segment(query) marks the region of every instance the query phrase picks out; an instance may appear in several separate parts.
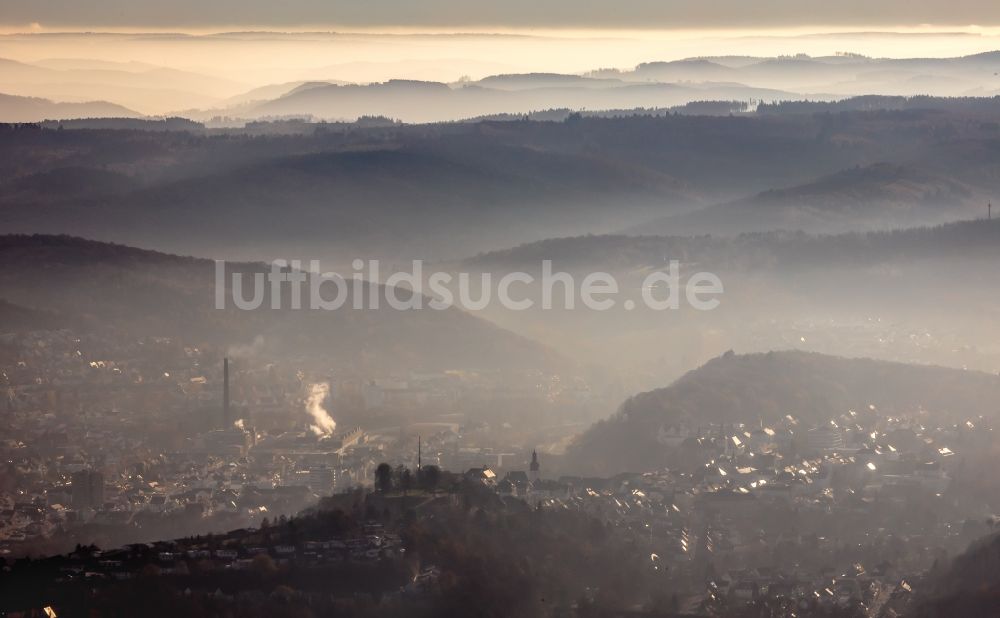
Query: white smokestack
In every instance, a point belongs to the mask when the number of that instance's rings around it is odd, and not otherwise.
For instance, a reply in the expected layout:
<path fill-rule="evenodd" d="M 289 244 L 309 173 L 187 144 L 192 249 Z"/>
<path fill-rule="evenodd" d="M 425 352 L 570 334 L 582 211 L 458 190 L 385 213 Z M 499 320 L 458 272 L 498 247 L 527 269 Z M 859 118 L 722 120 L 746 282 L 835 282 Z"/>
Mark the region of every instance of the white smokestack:
<path fill-rule="evenodd" d="M 317 436 L 325 436 L 332 435 L 336 427 L 336 423 L 323 406 L 323 403 L 329 393 L 329 384 L 324 382 L 312 384 L 306 402 L 306 412 L 313 418 L 314 422 L 310 428 Z"/>

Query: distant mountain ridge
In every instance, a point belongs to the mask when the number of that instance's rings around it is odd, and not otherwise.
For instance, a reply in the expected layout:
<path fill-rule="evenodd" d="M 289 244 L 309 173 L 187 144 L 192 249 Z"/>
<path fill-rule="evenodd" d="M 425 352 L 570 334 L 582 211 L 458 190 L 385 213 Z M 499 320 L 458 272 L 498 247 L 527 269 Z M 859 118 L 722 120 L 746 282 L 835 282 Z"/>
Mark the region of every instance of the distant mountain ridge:
<path fill-rule="evenodd" d="M 249 86 L 224 78 L 150 64 L 64 59 L 30 63 L 0 58 L 0 92 L 55 101 L 103 100 L 148 114 L 172 114 L 203 121 L 218 117 L 253 119 L 278 116 L 310 116 L 319 119 L 352 121 L 362 115 L 383 115 L 409 122 L 449 121 L 501 114 L 516 114 L 563 108 L 575 110 L 662 109 L 703 101 L 720 100 L 752 102 L 750 107 L 837 100 L 864 95 L 961 97 L 1000 94 L 990 77 L 1000 70 L 1000 52 L 987 52 L 961 57 L 939 58 L 877 58 L 858 55 L 751 57 L 726 56 L 643 62 L 630 69 L 601 69 L 580 73 L 496 73 L 477 80 L 464 79 L 451 83 L 423 81 L 406 72 L 385 81 L 354 83 L 334 79 L 336 66 L 319 67 L 295 81 Z M 14 116 L 3 115 L 0 107 L 0 121 L 21 121 Z"/>
<path fill-rule="evenodd" d="M 463 267 L 486 270 L 538 267 L 542 260 L 552 260 L 555 267 L 573 270 L 604 268 L 613 271 L 641 271 L 663 267 L 665 260 L 674 259 L 708 268 L 739 272 L 864 268 L 918 263 L 949 258 L 959 260 L 1000 260 L 1000 220 L 976 219 L 928 227 L 821 235 L 784 231 L 752 232 L 730 237 L 717 236 L 593 235 L 548 239 L 502 250 L 482 253 L 462 261 Z"/>
<path fill-rule="evenodd" d="M 973 198 L 986 199 L 972 188 L 960 182 L 909 166 L 885 163 L 844 170 L 809 183 L 789 188 L 766 191 L 751 197 L 657 220 L 629 229 L 630 233 L 689 235 L 712 233 L 739 233 L 780 229 L 829 232 L 902 227 L 923 224 L 934 224 L 971 216 L 981 210 Z"/>
<path fill-rule="evenodd" d="M 217 76 L 212 76 L 170 67 L 141 63 L 98 61 L 83 59 L 44 60 L 33 64 L 0 58 L 0 92 L 32 98 L 43 98 L 55 101 L 106 100 L 124 108 L 140 110 L 127 115 L 164 114 L 176 109 L 213 106 L 242 88 L 242 84 Z M 4 108 L 0 108 L 0 122 L 21 122 L 8 114 Z M 91 115 L 126 115 L 119 112 L 115 114 L 95 114 Z"/>
<path fill-rule="evenodd" d="M 1000 70 L 1000 54 L 991 52 L 955 58 L 874 58 L 857 55 L 753 57 L 703 57 L 640 63 L 631 70 L 601 69 L 579 74 L 541 73 L 494 74 L 480 79 L 449 84 L 399 79 L 364 85 L 341 85 L 329 88 L 309 88 L 307 92 L 290 92 L 264 103 L 232 111 L 250 117 L 265 115 L 310 115 L 317 118 L 351 120 L 365 113 L 384 115 L 410 122 L 429 122 L 505 114 L 528 113 L 545 109 L 608 110 L 681 106 L 701 101 L 722 100 L 756 101 L 764 107 L 787 102 L 818 102 L 867 95 L 910 97 L 924 95 L 951 97 L 990 95 L 993 88 L 983 74 Z"/>
<path fill-rule="evenodd" d="M 391 244 L 399 253 L 426 256 L 430 250 L 453 256 L 485 243 L 497 245 L 510 234 L 537 233 L 540 229 L 610 227 L 612 219 L 639 220 L 640 215 L 605 211 L 604 204 L 635 208 L 650 215 L 660 209 L 659 201 L 698 202 L 683 183 L 664 173 L 630 166 L 595 154 L 549 149 L 479 137 L 465 127 L 456 127 L 451 138 L 379 140 L 381 129 L 372 131 L 373 140 L 358 147 L 344 147 L 337 136 L 253 143 L 253 149 L 266 149 L 257 160 L 228 164 L 229 156 L 218 156 L 174 179 L 154 169 L 151 182 L 131 178 L 132 190 L 124 191 L 109 183 L 107 194 L 67 196 L 56 191 L 56 176 L 79 175 L 77 160 L 48 172 L 53 181 L 48 191 L 26 200 L 23 187 L 37 168 L 28 165 L 18 180 L 0 184 L 0 229 L 13 232 L 76 232 L 103 239 L 143 244 L 168 242 L 171 250 L 198 253 L 196 244 L 174 245 L 173 240 L 215 237 L 215 243 L 237 241 L 244 245 L 279 247 L 289 237 L 316 257 L 327 258 L 334 254 L 377 255 Z M 113 140 L 133 141 L 136 149 L 150 148 L 150 142 L 140 136 L 101 134 Z M 194 156 L 203 157 L 216 148 L 228 147 L 199 138 Z M 188 148 L 193 142 L 176 135 L 156 146 L 179 140 Z M 141 156 L 116 167 L 133 171 Z M 110 177 L 108 170 L 95 170 L 94 179 Z M 248 152 L 233 152 L 232 157 L 243 158 Z M 198 221 L 197 230 L 188 229 L 192 221 Z M 46 203 L 44 211 L 31 206 Z M 44 139 L 46 132 L 31 135 Z"/>
<path fill-rule="evenodd" d="M 684 104 L 694 100 L 765 98 L 770 100 L 798 98 L 793 92 L 751 87 L 734 83 L 673 84 L 669 83 L 613 83 L 606 80 L 565 75 L 555 76 L 508 75 L 491 77 L 477 82 L 452 86 L 443 83 L 400 79 L 365 85 L 317 84 L 295 89 L 278 98 L 226 113 L 251 118 L 273 116 L 306 116 L 329 120 L 352 120 L 365 115 L 381 115 L 409 122 L 438 122 L 505 113 L 521 113 L 561 107 L 576 109 L 617 109 L 659 107 Z M 199 114 L 199 120 L 219 113 L 219 109 Z"/>
<path fill-rule="evenodd" d="M 78 103 L 66 102 L 55 102 L 47 99 L 0 94 L 0 119 L 4 122 L 39 122 L 44 120 L 75 119 L 83 118 L 104 117 L 138 118 L 142 115 L 123 106 L 105 101 L 95 101 Z"/>
<path fill-rule="evenodd" d="M 785 228 L 827 233 L 928 225 L 985 215 L 986 202 L 1000 191 L 1000 122 L 962 111 L 926 109 L 878 112 L 780 113 L 754 116 L 632 115 L 601 117 L 570 115 L 562 119 L 408 125 L 389 122 L 335 125 L 294 123 L 293 133 L 270 132 L 267 126 L 217 135 L 214 130 L 179 121 L 67 121 L 67 128 L 84 125 L 89 131 L 55 131 L 59 123 L 45 123 L 46 128 L 1 126 L 9 135 L 0 144 L 0 233 L 69 233 L 182 253 L 265 259 L 293 250 L 321 258 L 364 255 L 448 260 L 547 238 L 626 231 L 641 235 L 720 234 Z M 94 185 L 75 197 L 63 188 L 87 183 L 87 170 L 94 170 Z M 695 211 L 709 204 L 727 204 L 717 210 Z M 673 222 L 693 220 L 686 230 Z"/>

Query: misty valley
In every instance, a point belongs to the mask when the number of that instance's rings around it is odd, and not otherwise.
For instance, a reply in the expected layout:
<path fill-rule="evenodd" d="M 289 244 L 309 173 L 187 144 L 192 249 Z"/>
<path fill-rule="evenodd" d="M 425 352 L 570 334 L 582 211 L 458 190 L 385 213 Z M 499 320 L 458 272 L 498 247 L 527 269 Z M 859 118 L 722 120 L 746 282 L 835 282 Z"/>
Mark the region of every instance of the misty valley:
<path fill-rule="evenodd" d="M 768 9 L 768 27 L 727 21 L 700 29 L 610 29 L 611 14 L 577 31 L 576 20 L 484 27 L 475 20 L 424 32 L 408 10 L 355 31 L 335 30 L 294 1 L 287 10 L 306 21 L 286 24 L 250 2 L 262 23 L 205 21 L 216 7 L 131 7 L 148 22 L 121 23 L 98 2 L 86 15 L 12 6 L 41 20 L 27 25 L 0 21 L 0 617 L 200 617 L 871 617 L 992 616 L 1000 609 L 1000 434 L 1000 209 L 1000 37 L 992 26 L 906 25 L 902 22 L 792 27 Z M 702 14 L 679 1 L 678 18 Z M 371 6 L 340 13 L 359 19 Z"/>

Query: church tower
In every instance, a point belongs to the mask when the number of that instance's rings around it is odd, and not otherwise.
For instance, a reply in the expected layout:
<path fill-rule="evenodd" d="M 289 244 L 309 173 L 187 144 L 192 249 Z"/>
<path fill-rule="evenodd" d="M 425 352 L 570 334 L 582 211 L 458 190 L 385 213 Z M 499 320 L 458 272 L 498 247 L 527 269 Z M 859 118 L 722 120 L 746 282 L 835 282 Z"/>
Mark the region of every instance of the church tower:
<path fill-rule="evenodd" d="M 530 464 L 529 473 L 529 479 L 531 482 L 535 482 L 539 480 L 540 472 L 539 473 L 540 467 L 538 460 L 537 453 L 534 449 L 532 455 L 532 459 Z"/>

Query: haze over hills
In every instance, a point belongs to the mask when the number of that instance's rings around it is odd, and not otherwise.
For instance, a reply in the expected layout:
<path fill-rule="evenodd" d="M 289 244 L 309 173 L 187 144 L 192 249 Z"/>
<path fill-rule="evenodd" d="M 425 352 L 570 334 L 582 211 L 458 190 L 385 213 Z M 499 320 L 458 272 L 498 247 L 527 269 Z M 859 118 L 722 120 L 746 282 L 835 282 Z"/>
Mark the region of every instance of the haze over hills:
<path fill-rule="evenodd" d="M 631 616 L 874 618 L 991 615 L 1000 603 L 1000 439 L 1000 209 L 1000 81 L 1000 6 L 995 0 L 851 2 L 628 0 L 624 3 L 292 0 L 219 2 L 4 0 L 0 29 L 0 616 L 174 616 L 585 618 Z"/>
<path fill-rule="evenodd" d="M 719 236 L 594 235 L 549 239 L 504 250 L 483 253 L 463 261 L 465 267 L 486 270 L 522 268 L 537 269 L 542 260 L 552 260 L 555 267 L 577 272 L 603 267 L 613 272 L 641 272 L 661 267 L 670 259 L 724 271 L 761 272 L 765 271 L 784 272 L 858 268 L 902 267 L 936 260 L 941 266 L 952 260 L 959 265 L 978 263 L 985 265 L 1000 258 L 1000 221 L 980 218 L 937 226 L 826 235 L 812 235 L 802 232 L 773 231 L 766 233 L 748 233 L 730 237 Z"/>
<path fill-rule="evenodd" d="M 973 368 L 990 372 L 1000 371 L 1000 348 L 992 344 L 996 330 L 1000 252 L 1000 222 L 983 218 L 936 227 L 820 236 L 796 232 L 753 233 L 730 237 L 583 236 L 548 240 L 465 259 L 458 268 L 495 275 L 524 270 L 540 280 L 543 260 L 552 260 L 552 271 L 574 273 L 578 284 L 589 272 L 613 273 L 619 292 L 614 309 L 606 311 L 546 311 L 538 308 L 537 286 L 532 291 L 536 306 L 528 311 L 487 310 L 488 319 L 593 362 L 608 364 L 628 378 L 632 389 L 644 390 L 669 381 L 728 349 L 754 352 L 791 347 L 830 354 Z M 685 301 L 683 285 L 693 274 L 706 271 L 719 277 L 725 290 L 716 309 L 706 312 L 690 310 Z M 672 260 L 677 260 L 679 307 L 675 310 L 647 310 L 640 293 L 661 301 L 669 295 L 665 282 L 650 288 L 646 277 L 669 272 Z M 621 306 L 626 297 L 637 304 L 631 312 Z"/>
<path fill-rule="evenodd" d="M 291 310 L 287 297 L 280 310 L 272 310 L 267 302 L 254 311 L 238 310 L 230 300 L 225 310 L 215 309 L 215 265 L 212 261 L 170 255 L 69 236 L 0 236 L 0 258 L 6 267 L 0 275 L 0 296 L 3 313 L 15 320 L 3 325 L 16 328 L 71 327 L 143 336 L 162 336 L 219 347 L 254 345 L 275 356 L 324 358 L 346 366 L 390 368 L 413 367 L 440 370 L 461 366 L 489 371 L 559 366 L 567 363 L 554 352 L 457 309 L 398 311 L 381 305 L 380 309 L 354 309 L 350 287 L 342 310 Z M 232 263 L 229 272 L 242 272 L 246 278 L 269 269 L 265 264 Z M 26 320 L 26 311 L 37 312 L 38 320 Z"/>
<path fill-rule="evenodd" d="M 448 259 L 546 238 L 634 229 L 640 233 L 731 232 L 748 229 L 803 229 L 824 232 L 918 225 L 970 218 L 998 191 L 1000 102 L 985 99 L 972 109 L 966 100 L 933 99 L 917 110 L 853 111 L 835 114 L 786 111 L 747 116 L 632 115 L 620 117 L 567 116 L 564 121 L 491 121 L 431 125 L 325 124 L 261 125 L 259 138 L 254 128 L 220 131 L 225 138 L 181 121 L 150 123 L 150 130 L 185 129 L 192 133 L 139 131 L 57 131 L 15 127 L 0 148 L 8 155 L 0 171 L 0 231 L 73 233 L 176 252 L 211 255 L 220 249 L 232 257 L 271 259 L 276 253 L 325 258 L 370 257 Z M 675 222 L 691 220 L 693 229 L 671 230 Z M 881 100 L 859 102 L 862 106 L 881 105 Z M 90 185 L 77 194 L 66 188 Z M 99 182 L 86 182 L 88 169 Z M 142 129 L 121 120 L 121 128 Z M 113 126 L 91 121 L 86 127 Z"/>
<path fill-rule="evenodd" d="M 479 270 L 512 268 L 535 272 L 543 259 L 554 259 L 556 268 L 619 273 L 622 290 L 640 290 L 643 277 L 677 258 L 685 274 L 708 269 L 721 275 L 726 290 L 721 309 L 713 312 L 582 312 L 509 312 L 491 305 L 482 316 L 514 332 L 619 374 L 628 392 L 662 384 L 729 348 L 756 351 L 795 346 L 821 352 L 999 370 L 1000 354 L 983 334 L 995 332 L 994 226 L 976 220 L 940 228 L 870 234 L 828 233 L 982 217 L 1000 176 L 1000 113 L 994 100 L 927 99 L 912 109 L 868 109 L 910 103 L 876 98 L 835 104 L 809 104 L 804 112 L 779 107 L 747 117 L 670 115 L 567 116 L 563 119 L 405 125 L 382 121 L 365 124 L 264 124 L 261 129 L 213 130 L 175 122 L 121 124 L 126 130 L 105 129 L 99 122 L 66 123 L 66 131 L 9 126 L 0 145 L 0 230 L 9 233 L 71 233 L 170 252 L 246 260 L 319 259 L 337 271 L 354 258 L 379 258 L 395 266 L 414 258 L 443 261 L 448 269 L 464 256 L 494 251 L 460 265 Z M 720 203 L 755 211 L 740 220 L 757 230 L 806 228 L 823 234 L 765 234 L 723 238 L 730 215 L 706 230 L 713 238 L 607 236 L 626 227 L 641 235 L 658 232 L 650 222 Z M 986 284 L 969 288 L 961 283 L 971 272 Z M 784 218 L 785 211 L 809 213 L 809 219 Z"/>
<path fill-rule="evenodd" d="M 897 95 L 972 96 L 992 93 L 1000 85 L 993 74 L 1000 65 L 1000 55 L 995 51 L 961 57 L 945 58 L 876 58 L 855 54 L 815 57 L 804 54 L 769 58 L 728 56 L 694 58 L 668 62 L 644 62 L 630 71 L 616 70 L 594 71 L 591 76 L 631 81 L 726 81 L 746 84 L 761 88 L 790 89 L 802 94 L 823 93 L 838 96 L 865 94 Z"/>
<path fill-rule="evenodd" d="M 47 59 L 32 63 L 0 58 L 0 93 L 36 98 L 45 98 L 60 102 L 76 102 L 92 100 L 109 100 L 122 107 L 142 110 L 128 115 L 146 115 L 165 114 L 173 110 L 210 106 L 220 103 L 246 89 L 244 85 L 224 78 L 145 63 L 101 61 L 75 58 Z M 55 107 L 37 119 L 60 119 L 77 117 L 72 109 Z M 90 112 L 91 117 L 111 117 L 124 115 L 111 109 L 93 108 Z M 15 118 L 0 107 L 0 120 L 7 122 L 36 121 Z"/>
<path fill-rule="evenodd" d="M 800 186 L 763 192 L 754 196 L 644 223 L 627 231 L 632 233 L 686 235 L 713 234 L 731 234 L 782 229 L 829 233 L 867 229 L 887 229 L 939 223 L 979 215 L 989 195 L 943 176 L 900 165 L 882 163 L 842 171 Z"/>
<path fill-rule="evenodd" d="M 139 118 L 141 114 L 120 105 L 104 101 L 72 102 L 55 102 L 47 99 L 0 94 L 0 117 L 5 122 L 39 122 L 50 118 L 69 119 L 101 117 L 126 118 Z"/>
<path fill-rule="evenodd" d="M 997 567 L 1000 562 L 1000 536 L 993 532 L 971 544 L 968 549 L 945 564 L 940 564 L 929 574 L 927 587 L 919 596 L 913 614 L 919 618 L 953 615 L 988 615 L 996 606 L 1000 593 L 1000 582 L 997 577 Z"/>
<path fill-rule="evenodd" d="M 74 320 L 42 309 L 19 306 L 4 300 L 0 300 L 0 322 L 4 325 L 2 330 L 6 333 L 52 330 L 80 326 Z"/>
<path fill-rule="evenodd" d="M 276 139 L 256 152 L 235 152 L 207 163 L 211 167 L 188 171 L 164 169 L 154 150 L 146 160 L 153 168 L 112 183 L 113 172 L 107 172 L 106 194 L 88 201 L 61 198 L 54 183 L 47 193 L 24 202 L 24 187 L 33 181 L 23 177 L 10 185 L 4 215 L 7 231 L 76 231 L 107 239 L 135 242 L 156 242 L 159 247 L 201 253 L 217 242 L 242 256 L 253 250 L 260 259 L 282 252 L 325 258 L 364 255 L 406 256 L 453 255 L 487 243 L 501 244 L 513 237 L 570 229 L 610 228 L 612 205 L 635 209 L 634 221 L 659 211 L 658 201 L 692 202 L 681 182 L 653 170 L 630 170 L 613 161 L 578 152 L 543 151 L 478 136 L 474 132 L 445 141 L 403 138 L 374 148 L 353 149 L 340 138 Z M 513 224 L 473 239 L 469 235 L 517 212 Z M 31 202 L 48 204 L 44 213 L 26 206 Z M 75 173 L 68 167 L 50 172 L 61 177 Z M 201 140 L 197 149 L 217 147 L 208 140 Z M 131 170 L 142 169 L 139 159 L 126 164 Z M 177 161 L 178 168 L 190 166 L 192 161 Z"/>
<path fill-rule="evenodd" d="M 752 98 L 774 100 L 799 98 L 791 92 L 729 84 L 706 83 L 696 84 L 657 84 L 619 83 L 611 86 L 606 80 L 591 80 L 569 76 L 518 76 L 519 82 L 509 75 L 472 84 L 461 84 L 454 87 L 444 83 L 397 80 L 367 85 L 315 85 L 306 89 L 296 89 L 276 99 L 236 110 L 211 110 L 191 115 L 198 120 L 218 115 L 234 115 L 251 118 L 274 116 L 310 116 L 318 119 L 351 120 L 367 114 L 387 116 L 409 122 L 439 122 L 502 113 L 523 113 L 552 108 L 568 107 L 574 109 L 621 109 L 675 106 L 697 100 L 744 100 Z"/>
<path fill-rule="evenodd" d="M 323 63 L 291 71 L 272 68 L 249 72 L 234 69 L 227 50 L 217 62 L 208 61 L 203 71 L 191 70 L 192 63 L 175 61 L 169 49 L 186 50 L 178 59 L 201 49 L 278 45 L 285 38 L 290 47 L 275 54 L 276 58 L 300 46 L 374 44 L 361 35 L 327 38 L 318 33 L 306 41 L 293 34 L 233 33 L 201 40 L 197 37 L 165 37 L 119 41 L 113 34 L 91 42 L 96 56 L 103 45 L 167 46 L 148 58 L 123 62 L 102 57 L 67 57 L 63 49 L 55 47 L 56 58 L 23 51 L 55 44 L 46 38 L 22 41 L 15 37 L 8 40 L 10 57 L 0 58 L 0 93 L 69 102 L 105 100 L 146 115 L 179 115 L 198 120 L 226 117 L 247 120 L 276 116 L 311 116 L 318 119 L 350 121 L 365 115 L 384 115 L 408 122 L 448 121 L 502 113 L 523 113 L 551 108 L 581 110 L 663 108 L 709 99 L 767 102 L 838 99 L 862 95 L 921 96 L 992 96 L 1000 93 L 1000 53 L 994 51 L 943 58 L 892 58 L 849 53 L 823 54 L 696 56 L 672 60 L 647 59 L 628 68 L 581 70 L 575 72 L 510 70 L 487 73 L 473 60 L 451 62 L 476 67 L 478 75 L 444 80 L 422 67 L 435 65 L 435 61 L 410 58 L 383 61 L 383 68 Z M 70 109 L 52 108 L 48 119 L 72 118 Z M 93 109 L 94 116 L 114 116 L 109 110 Z M 0 121 L 19 121 L 0 110 Z M 539 39 L 537 45 L 571 45 Z M 261 49 L 248 47 L 258 57 Z"/>
<path fill-rule="evenodd" d="M 73 616 L 84 606 L 135 608 L 142 591 L 160 593 L 159 613 L 256 614 L 459 615 L 593 616 L 882 616 L 987 613 L 997 596 L 998 541 L 988 539 L 948 565 L 946 559 L 995 526 L 1000 482 L 981 472 L 995 467 L 1000 375 L 1000 228 L 988 209 L 1000 192 L 1000 31 L 992 27 L 900 26 L 889 32 L 788 30 L 779 19 L 773 29 L 598 31 L 328 31 L 319 23 L 300 31 L 55 33 L 43 22 L 34 34 L 0 34 L 0 452 L 0 579 L 24 590 L 0 596 L 0 610 Z M 319 277 L 283 260 L 343 276 L 336 309 L 308 307 Z M 424 284 L 421 293 L 386 286 L 402 273 Z M 521 19 L 552 7 L 492 7 Z M 437 309 L 442 274 L 457 308 Z M 272 294 L 276 267 L 299 280 Z M 569 24 L 606 8 L 588 4 L 565 16 Z M 786 9 L 740 4 L 764 19 Z M 37 561 L 12 558 L 64 550 L 72 554 Z M 427 8 L 410 4 L 393 13 L 402 21 Z M 559 546 L 588 568 L 565 568 Z M 420 298 L 423 309 L 398 307 L 399 296 Z M 187 16 L 197 23 L 216 9 L 206 4 Z M 654 1 L 654 12 L 687 14 Z M 230 12 L 235 24 L 255 7 Z"/>
<path fill-rule="evenodd" d="M 218 115 L 257 118 L 264 116 L 308 115 L 320 119 L 351 120 L 366 114 L 384 115 L 408 122 L 434 122 L 502 113 L 522 113 L 549 108 L 594 109 L 664 108 L 704 100 L 754 100 L 766 102 L 833 99 L 862 95 L 922 96 L 988 96 L 1000 93 L 1000 82 L 993 77 L 1000 68 L 1000 54 L 992 52 L 970 56 L 941 59 L 895 59 L 845 55 L 826 57 L 799 56 L 770 58 L 753 57 L 695 58 L 666 62 L 645 62 L 630 70 L 597 70 L 580 75 L 552 73 L 501 74 L 453 83 L 393 79 L 381 83 L 353 84 L 316 82 L 306 90 L 294 89 L 267 101 L 231 109 L 184 112 L 195 119 L 206 119 Z M 271 95 L 277 90 L 258 90 Z"/>
<path fill-rule="evenodd" d="M 793 351 L 746 355 L 727 353 L 687 374 L 669 386 L 631 397 L 612 418 L 597 423 L 573 444 L 568 454 L 571 464 L 604 475 L 631 470 L 648 470 L 667 466 L 673 454 L 661 437 L 672 430 L 693 429 L 715 423 L 744 423 L 753 418 L 767 426 L 792 415 L 803 431 L 849 414 L 850 410 L 868 410 L 870 405 L 887 414 L 926 410 L 933 423 L 946 424 L 980 416 L 996 419 L 994 403 L 1000 395 L 1000 376 L 940 367 L 910 365 L 865 359 L 852 359 Z"/>

